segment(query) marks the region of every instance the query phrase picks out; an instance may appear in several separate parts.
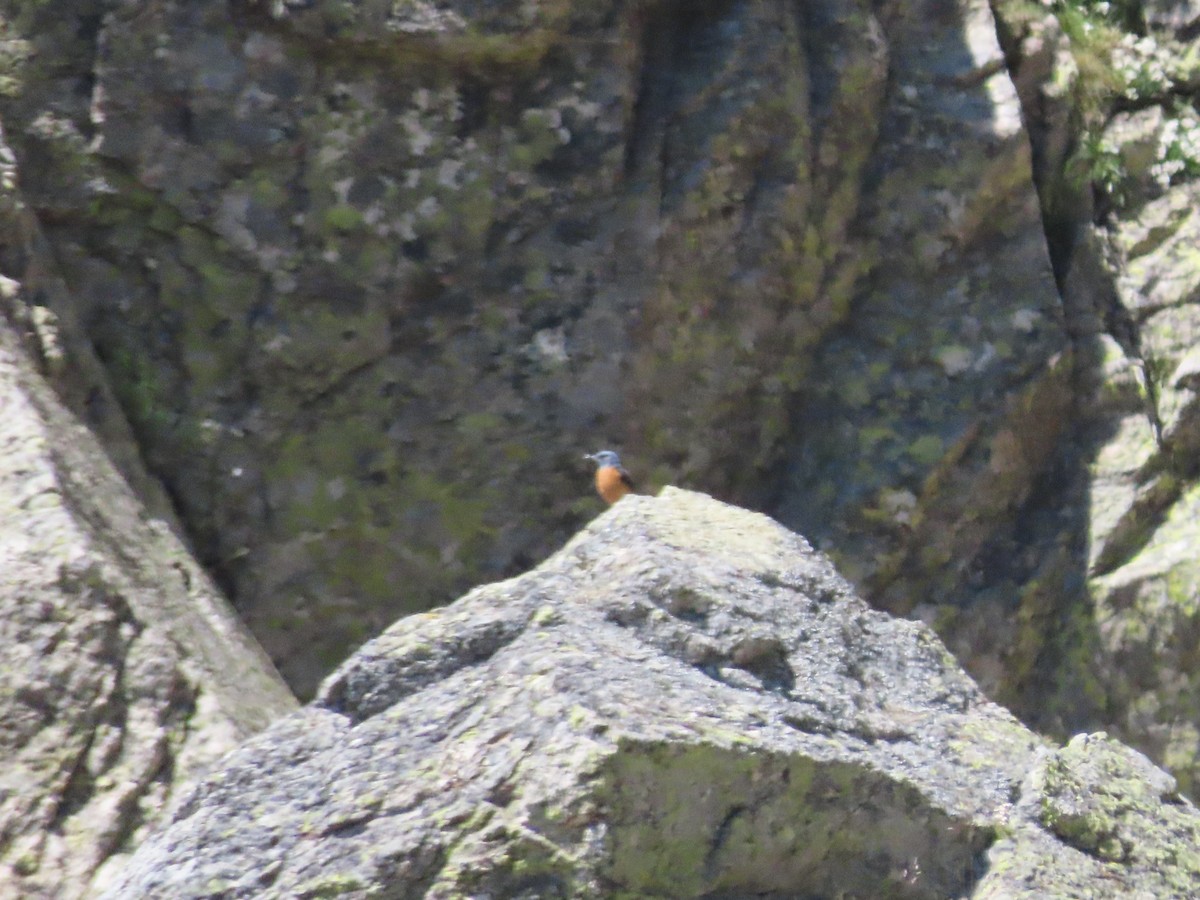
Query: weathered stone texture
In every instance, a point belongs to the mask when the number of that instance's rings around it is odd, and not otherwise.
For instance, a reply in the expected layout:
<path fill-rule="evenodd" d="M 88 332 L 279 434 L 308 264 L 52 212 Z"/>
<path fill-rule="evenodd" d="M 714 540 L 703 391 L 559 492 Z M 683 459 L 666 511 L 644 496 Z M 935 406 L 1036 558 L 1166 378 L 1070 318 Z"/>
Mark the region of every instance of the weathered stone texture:
<path fill-rule="evenodd" d="M 46 246 L 8 180 L 0 189 L 0 543 L 0 760 L 0 895 L 61 900 L 94 895 L 167 808 L 180 785 L 296 703 L 278 675 L 178 535 L 178 526 L 130 451 L 119 474 L 93 433 L 63 404 L 63 397 L 104 401 L 104 383 L 76 330 L 41 304 L 56 288 L 46 277 Z M 108 424 L 112 447 L 131 447 L 110 417 Z M 144 498 L 136 497 L 125 477 L 144 487 Z M 64 384 L 62 396 L 51 389 L 46 378 Z M 0 156 L 12 160 L 0 140 Z"/>
<path fill-rule="evenodd" d="M 24 325 L 43 336 L 80 327 L 112 377 L 56 381 L 154 510 L 166 500 L 139 472 L 139 451 L 165 484 L 198 551 L 293 686 L 306 697 L 351 648 L 405 613 L 435 607 L 474 584 L 525 571 L 596 511 L 579 455 L 609 443 L 623 450 L 644 486 L 685 483 L 772 513 L 826 549 L 872 604 L 931 622 L 989 694 L 1058 736 L 1105 727 L 1169 765 L 1192 791 L 1197 763 L 1195 568 L 1186 560 L 1195 490 L 1195 172 L 1163 142 L 1194 127 L 1198 71 L 1188 5 L 1144 4 L 1149 36 L 1121 50 L 1141 68 L 1127 76 L 1112 68 L 1117 39 L 1084 46 L 1080 7 L 980 0 L 900 2 L 748 0 L 536 3 L 159 0 L 143 3 L 7 0 L 0 5 L 0 108 L 41 250 L 14 275 L 32 300 Z"/>
<path fill-rule="evenodd" d="M 207 1 L 86 8 L 64 3 L 8 3 L 12 24 L 33 46 L 22 92 L 4 102 L 28 185 L 86 328 L 109 369 L 153 469 L 164 478 L 200 548 L 291 682 L 305 693 L 349 648 L 402 613 L 442 602 L 472 583 L 525 569 L 580 522 L 580 449 L 613 442 L 633 453 L 644 483 L 687 482 L 772 509 L 832 547 L 852 575 L 898 609 L 917 591 L 950 604 L 958 570 L 1027 495 L 1060 420 L 1062 334 L 1015 95 L 1003 67 L 987 5 L 829 3 L 243 4 Z M 922 550 L 963 516 L 963 496 L 976 503 L 958 539 Z"/>
<path fill-rule="evenodd" d="M 1036 148 L 1042 149 L 1037 175 L 1075 353 L 1070 422 L 1065 428 L 1042 506 L 1024 514 L 1029 539 L 1008 544 L 1028 547 L 1021 571 L 1020 631 L 1003 696 L 1021 715 L 1043 727 L 1073 730 L 1097 721 L 1174 771 L 1188 793 L 1196 789 L 1200 740 L 1197 728 L 1197 571 L 1191 560 L 1196 516 L 1197 407 L 1193 379 L 1200 277 L 1197 273 L 1194 166 L 1169 142 L 1195 125 L 1195 113 L 1178 99 L 1194 92 L 1197 60 L 1188 48 L 1185 26 L 1168 25 L 1163 5 L 1145 4 L 1149 35 L 1138 40 L 1111 34 L 1074 48 L 1086 69 L 1109 80 L 1089 84 L 1071 54 L 1072 42 L 1054 20 L 1012 4 L 1001 4 L 1011 36 L 1010 53 Z"/>
<path fill-rule="evenodd" d="M 1107 896 L 1115 878 L 1133 895 L 1185 898 L 1200 871 L 1194 848 L 1200 814 L 1175 792 L 1172 778 L 1139 755 L 1099 735 L 1053 751 L 980 692 L 926 627 L 870 610 L 807 543 L 765 517 L 669 488 L 658 497 L 626 497 L 540 567 L 522 577 L 477 589 L 444 609 L 403 619 L 352 657 L 327 680 L 314 703 L 240 747 L 181 805 L 172 824 L 142 846 L 107 899 L 276 896 L 515 897 L 790 897 Z"/>

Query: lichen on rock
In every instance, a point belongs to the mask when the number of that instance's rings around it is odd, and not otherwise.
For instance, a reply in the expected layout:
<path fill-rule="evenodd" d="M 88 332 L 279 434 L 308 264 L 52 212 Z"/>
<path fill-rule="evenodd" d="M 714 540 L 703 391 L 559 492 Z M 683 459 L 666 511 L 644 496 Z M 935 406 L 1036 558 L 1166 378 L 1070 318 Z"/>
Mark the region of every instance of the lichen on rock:
<path fill-rule="evenodd" d="M 1093 858 L 1072 804 L 1098 803 L 1129 845 L 1120 876 L 1134 890 L 1157 885 L 1160 897 L 1182 897 L 1200 813 L 1172 791 L 1170 776 L 1101 735 L 1054 751 L 984 696 L 925 627 L 872 611 L 806 542 L 765 517 L 692 493 L 668 488 L 659 497 L 627 496 L 536 569 L 520 577 L 479 588 L 443 609 L 402 620 L 366 645 L 327 680 L 315 702 L 244 745 L 196 788 L 171 825 L 144 845 L 106 897 L 206 895 L 216 885 L 229 893 L 338 891 L 429 896 L 564 897 L 827 896 L 850 888 L 870 897 L 1081 896 L 1105 891 L 1115 863 Z M 1061 865 L 1040 865 L 1050 852 L 1061 854 Z M 1136 812 L 1118 802 L 1136 797 Z"/>

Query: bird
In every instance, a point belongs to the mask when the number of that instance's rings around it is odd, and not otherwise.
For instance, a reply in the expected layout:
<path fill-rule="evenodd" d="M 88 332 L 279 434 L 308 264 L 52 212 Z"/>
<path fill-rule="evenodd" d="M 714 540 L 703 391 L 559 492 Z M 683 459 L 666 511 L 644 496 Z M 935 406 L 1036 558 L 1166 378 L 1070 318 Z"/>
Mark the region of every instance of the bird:
<path fill-rule="evenodd" d="M 595 480 L 596 489 L 601 498 L 610 505 L 615 503 L 633 490 L 633 483 L 629 474 L 623 466 L 617 453 L 610 450 L 601 450 L 593 454 L 585 454 L 584 458 L 594 461 L 597 465 Z"/>

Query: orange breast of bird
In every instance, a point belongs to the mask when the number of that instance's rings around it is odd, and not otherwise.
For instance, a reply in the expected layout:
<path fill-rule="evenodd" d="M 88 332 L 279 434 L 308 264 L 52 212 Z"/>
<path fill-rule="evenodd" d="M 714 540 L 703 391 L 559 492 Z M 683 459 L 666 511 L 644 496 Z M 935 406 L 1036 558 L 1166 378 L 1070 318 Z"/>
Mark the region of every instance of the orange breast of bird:
<path fill-rule="evenodd" d="M 612 504 L 632 491 L 632 485 L 628 475 L 622 468 L 609 466 L 599 468 L 596 473 L 595 481 L 597 491 L 606 503 Z"/>

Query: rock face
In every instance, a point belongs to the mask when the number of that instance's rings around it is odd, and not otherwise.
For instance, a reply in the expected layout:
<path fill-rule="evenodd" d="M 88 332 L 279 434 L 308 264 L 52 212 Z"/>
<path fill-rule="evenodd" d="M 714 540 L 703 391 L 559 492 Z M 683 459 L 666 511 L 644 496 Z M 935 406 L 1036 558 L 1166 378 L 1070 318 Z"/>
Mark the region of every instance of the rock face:
<path fill-rule="evenodd" d="M 3 650 L 0 705 L 0 895 L 61 900 L 92 895 L 161 816 L 179 786 L 252 734 L 297 705 L 278 674 L 178 535 L 178 525 L 131 451 L 118 472 L 93 433 L 62 402 L 65 396 L 105 403 L 105 381 L 76 331 L 31 299 L 48 297 L 56 288 L 48 272 L 45 243 L 13 192 L 10 165 L 0 192 L 0 242 L 4 274 L 0 278 L 0 646 Z M 49 387 L 48 378 L 64 384 L 62 396 Z M 12 161 L 0 139 L 0 160 Z M 139 499 L 129 480 L 145 489 Z"/>
<path fill-rule="evenodd" d="M 152 508 L 164 498 L 139 474 L 142 457 L 163 481 L 196 549 L 294 688 L 306 698 L 351 649 L 402 614 L 444 603 L 469 587 L 530 569 L 594 512 L 579 454 L 614 444 L 646 485 L 687 484 L 771 514 L 824 548 L 871 605 L 930 622 L 980 685 L 1034 727 L 1060 737 L 1105 727 L 1169 767 L 1189 792 L 1200 779 L 1200 571 L 1191 559 L 1197 494 L 1197 177 L 1200 173 L 1194 2 L 1032 4 L 1023 0 L 568 0 L 540 3 L 157 0 L 136 5 L 74 0 L 0 0 L 0 112 L 12 149 L 3 184 L 34 218 L 42 249 L 6 273 L 29 299 L 23 326 L 42 336 L 77 323 L 110 377 L 55 382 Z"/>
<path fill-rule="evenodd" d="M 326 681 L 314 703 L 271 727 L 230 755 L 178 806 L 173 823 L 143 844 L 106 898 L 297 896 L 500 897 L 1048 897 L 1134 896 L 1187 897 L 1200 875 L 1200 814 L 1174 791 L 1173 780 L 1138 754 L 1095 734 L 1053 751 L 979 691 L 925 626 L 871 611 L 807 543 L 767 518 L 669 488 L 659 498 L 633 496 L 620 501 L 539 568 L 519 578 L 477 589 L 445 609 L 404 619 L 360 650 Z"/>
<path fill-rule="evenodd" d="M 1196 342 L 1200 332 L 1200 275 L 1192 249 L 1200 235 L 1195 177 L 1200 171 L 1200 125 L 1193 106 L 1176 99 L 1195 95 L 1200 63 L 1190 51 L 1194 13 L 1184 4 L 1137 4 L 1150 28 L 1142 37 L 1116 32 L 1111 21 L 1092 19 L 1084 32 L 1024 4 L 1000 3 L 1006 47 L 1034 142 L 1039 186 L 1074 353 L 1072 403 L 1049 476 L 981 558 L 991 566 L 989 596 L 1016 598 L 1017 614 L 1011 619 L 1006 684 L 995 693 L 1025 720 L 1044 730 L 1071 731 L 1099 722 L 1173 771 L 1193 796 L 1200 781 L 1200 676 L 1195 649 L 1200 633 L 1200 571 L 1193 561 L 1197 502 L 1195 458 L 1200 436 L 1195 379 Z M 970 667 L 984 641 L 970 639 L 971 625 L 943 627 L 952 648 Z"/>
<path fill-rule="evenodd" d="M 7 326 L 0 327 L 0 595 L 0 645 L 5 647 L 0 715 L 0 880 L 16 897 L 82 897 L 102 866 L 129 850 L 159 818 L 179 785 L 295 704 L 281 679 L 166 521 L 149 517 L 90 433 L 69 415 L 34 370 Z"/>
<path fill-rule="evenodd" d="M 165 480 L 199 548 L 292 685 L 306 696 L 347 651 L 404 613 L 448 601 L 470 585 L 523 571 L 563 541 L 593 508 L 580 498 L 579 453 L 613 442 L 630 453 L 644 484 L 688 483 L 771 512 L 830 546 L 850 576 L 896 610 L 915 592 L 951 604 L 961 568 L 1025 498 L 1054 445 L 1068 400 L 1060 352 L 1067 348 L 1017 101 L 986 2 L 567 2 L 542 4 L 279 2 L 164 0 L 145 7 L 54 0 L 5 0 L 8 64 L 18 85 L 0 104 L 20 165 L 23 191 L 41 218 L 77 314 L 106 364 L 152 469 Z"/>

